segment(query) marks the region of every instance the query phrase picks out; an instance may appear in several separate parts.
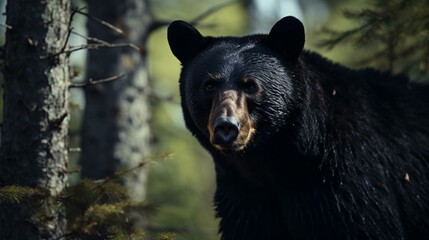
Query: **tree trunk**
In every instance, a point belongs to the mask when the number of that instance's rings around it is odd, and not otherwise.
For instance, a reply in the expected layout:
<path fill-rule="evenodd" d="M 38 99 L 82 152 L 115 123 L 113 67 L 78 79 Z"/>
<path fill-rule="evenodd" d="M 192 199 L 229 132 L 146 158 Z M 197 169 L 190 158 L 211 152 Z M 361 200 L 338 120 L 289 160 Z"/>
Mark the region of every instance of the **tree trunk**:
<path fill-rule="evenodd" d="M 4 87 L 4 119 L 2 131 L 0 158 L 0 186 L 17 185 L 46 189 L 54 197 L 62 191 L 66 185 L 67 179 L 68 146 L 67 142 L 68 130 L 68 95 L 69 75 L 68 56 L 60 53 L 66 44 L 70 14 L 69 0 L 43 1 L 10 0 L 7 6 L 7 22 L 12 28 L 7 30 L 5 48 Z M 35 217 L 29 207 L 24 204 L 12 204 L 0 203 L 0 239 L 61 239 L 65 230 L 65 218 L 61 207 L 56 201 L 45 201 L 41 209 L 45 218 Z"/>
<path fill-rule="evenodd" d="M 86 102 L 82 127 L 81 154 L 82 177 L 98 179 L 110 176 L 118 169 L 128 169 L 138 165 L 148 158 L 149 152 L 150 133 L 149 128 L 150 111 L 149 102 L 149 83 L 146 63 L 145 48 L 140 52 L 130 46 L 121 48 L 112 48 L 89 51 L 87 59 L 87 78 L 97 80 L 126 73 L 126 77 L 107 83 L 87 86 L 84 90 Z M 87 20 L 88 35 L 113 44 L 122 43 L 130 43 L 144 47 L 147 30 L 151 16 L 148 10 L 147 1 L 139 0 L 112 1 L 96 0 L 88 0 L 89 15 L 107 22 L 123 30 L 123 34 L 118 33 L 96 21 Z M 137 200 L 141 200 L 145 198 L 146 181 L 147 177 L 146 168 L 142 168 L 126 176 L 124 182 L 129 188 L 132 197 Z"/>

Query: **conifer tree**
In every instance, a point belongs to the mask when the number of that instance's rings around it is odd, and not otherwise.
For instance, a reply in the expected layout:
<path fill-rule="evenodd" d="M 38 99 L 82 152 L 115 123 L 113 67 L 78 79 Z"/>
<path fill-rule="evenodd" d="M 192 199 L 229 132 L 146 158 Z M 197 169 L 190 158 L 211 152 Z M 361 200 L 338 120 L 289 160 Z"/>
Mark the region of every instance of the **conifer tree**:
<path fill-rule="evenodd" d="M 344 10 L 344 16 L 348 19 L 356 23 L 357 27 L 344 31 L 326 30 L 328 38 L 322 42 L 322 46 L 332 48 L 340 44 L 351 43 L 360 48 L 365 49 L 367 53 L 372 53 L 372 54 L 358 60 L 355 64 L 362 66 L 370 64 L 376 67 L 390 70 L 396 73 L 402 72 L 407 73 L 414 79 L 419 80 L 429 79 L 429 1 L 405 0 L 377 0 L 370 1 L 368 7 L 362 9 L 357 11 Z"/>
<path fill-rule="evenodd" d="M 7 26 L 4 61 L 4 105 L 0 160 L 0 187 L 17 185 L 40 189 L 46 197 L 43 201 L 30 200 L 30 203 L 40 205 L 38 213 L 34 213 L 28 204 L 16 202 L 0 202 L 0 239 L 61 239 L 65 230 L 65 217 L 63 209 L 55 199 L 65 188 L 67 179 L 68 146 L 67 142 L 68 128 L 68 96 L 69 74 L 68 55 L 63 53 L 67 46 L 67 37 L 69 32 L 70 10 L 70 0 L 42 1 L 10 0 L 7 4 Z M 8 187 L 11 192 L 19 188 Z"/>
<path fill-rule="evenodd" d="M 110 177 L 116 170 L 132 168 L 142 163 L 149 156 L 150 144 L 150 132 L 149 125 L 150 113 L 149 96 L 150 92 L 147 65 L 145 43 L 152 17 L 149 11 L 149 1 L 145 0 L 108 1 L 100 0 L 88 0 L 88 16 L 110 24 L 111 28 L 89 19 L 87 24 L 88 30 L 88 35 L 94 39 L 112 44 L 129 44 L 124 47 L 114 47 L 89 51 L 87 59 L 87 78 L 94 80 L 120 76 L 117 80 L 107 83 L 88 86 L 84 88 L 86 105 L 84 112 L 81 139 L 81 154 L 82 176 L 86 178 L 99 179 Z M 146 186 L 147 172 L 146 167 L 142 167 L 125 177 L 124 184 L 129 187 L 131 196 L 137 200 L 144 200 L 146 193 Z"/>

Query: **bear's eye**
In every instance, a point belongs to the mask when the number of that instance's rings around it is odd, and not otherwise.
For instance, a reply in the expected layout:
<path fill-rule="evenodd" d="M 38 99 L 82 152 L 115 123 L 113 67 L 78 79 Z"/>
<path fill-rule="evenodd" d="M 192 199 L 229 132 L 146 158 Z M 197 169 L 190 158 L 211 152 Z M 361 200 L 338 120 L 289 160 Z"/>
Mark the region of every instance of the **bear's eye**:
<path fill-rule="evenodd" d="M 242 86 L 244 91 L 249 94 L 253 94 L 257 92 L 259 88 L 258 85 L 254 79 L 250 79 L 248 78 L 246 79 L 245 79 Z"/>
<path fill-rule="evenodd" d="M 213 91 L 216 90 L 218 83 L 217 81 L 213 80 L 207 80 L 204 84 L 204 88 L 205 90 L 211 92 L 209 91 Z"/>

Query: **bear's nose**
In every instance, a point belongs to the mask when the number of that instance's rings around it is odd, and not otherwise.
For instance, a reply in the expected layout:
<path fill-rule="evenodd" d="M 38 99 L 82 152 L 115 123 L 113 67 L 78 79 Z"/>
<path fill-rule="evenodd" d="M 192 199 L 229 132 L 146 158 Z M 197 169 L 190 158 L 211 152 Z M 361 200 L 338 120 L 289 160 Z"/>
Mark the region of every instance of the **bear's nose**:
<path fill-rule="evenodd" d="M 237 118 L 231 117 L 227 117 L 223 116 L 217 118 L 214 124 L 214 144 L 218 144 L 222 145 L 231 144 L 237 137 L 239 133 L 240 127 L 240 125 L 236 119 Z"/>

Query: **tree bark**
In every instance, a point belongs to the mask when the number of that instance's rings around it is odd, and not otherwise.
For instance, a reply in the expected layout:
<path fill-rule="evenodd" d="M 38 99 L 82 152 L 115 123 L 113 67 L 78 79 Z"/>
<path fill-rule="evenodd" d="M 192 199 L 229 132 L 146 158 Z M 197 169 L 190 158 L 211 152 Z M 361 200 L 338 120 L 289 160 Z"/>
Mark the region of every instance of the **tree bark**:
<path fill-rule="evenodd" d="M 68 97 L 69 73 L 68 56 L 64 54 L 58 54 L 66 48 L 70 13 L 69 0 L 43 1 L 10 0 L 7 5 L 7 24 L 12 27 L 6 31 L 4 79 L 4 119 L 2 131 L 0 158 L 0 186 L 17 185 L 46 189 L 54 197 L 60 193 L 66 186 L 67 178 L 68 146 L 67 142 L 68 130 Z M 24 204 L 12 204 L 0 203 L 0 239 L 61 239 L 65 230 L 65 219 L 61 206 L 55 201 L 45 201 L 41 209 L 43 218 L 33 215 L 32 210 Z"/>
<path fill-rule="evenodd" d="M 87 59 L 87 78 L 95 80 L 127 73 L 125 77 L 108 83 L 92 85 L 85 88 L 85 107 L 82 127 L 81 154 L 82 177 L 97 179 L 104 178 L 112 175 L 116 170 L 133 168 L 146 160 L 149 154 L 150 131 L 149 126 L 150 113 L 149 98 L 149 82 L 146 63 L 145 48 L 145 39 L 151 16 L 148 9 L 148 1 L 138 0 L 112 1 L 96 0 L 88 0 L 89 15 L 107 22 L 123 30 L 123 34 L 118 33 L 96 21 L 87 20 L 88 35 L 113 44 L 122 43 L 132 43 L 142 48 L 140 52 L 130 47 L 120 48 L 113 48 L 89 51 Z M 131 197 L 137 200 L 145 199 L 147 172 L 146 168 L 142 168 L 125 177 L 124 184 L 130 189 Z"/>

